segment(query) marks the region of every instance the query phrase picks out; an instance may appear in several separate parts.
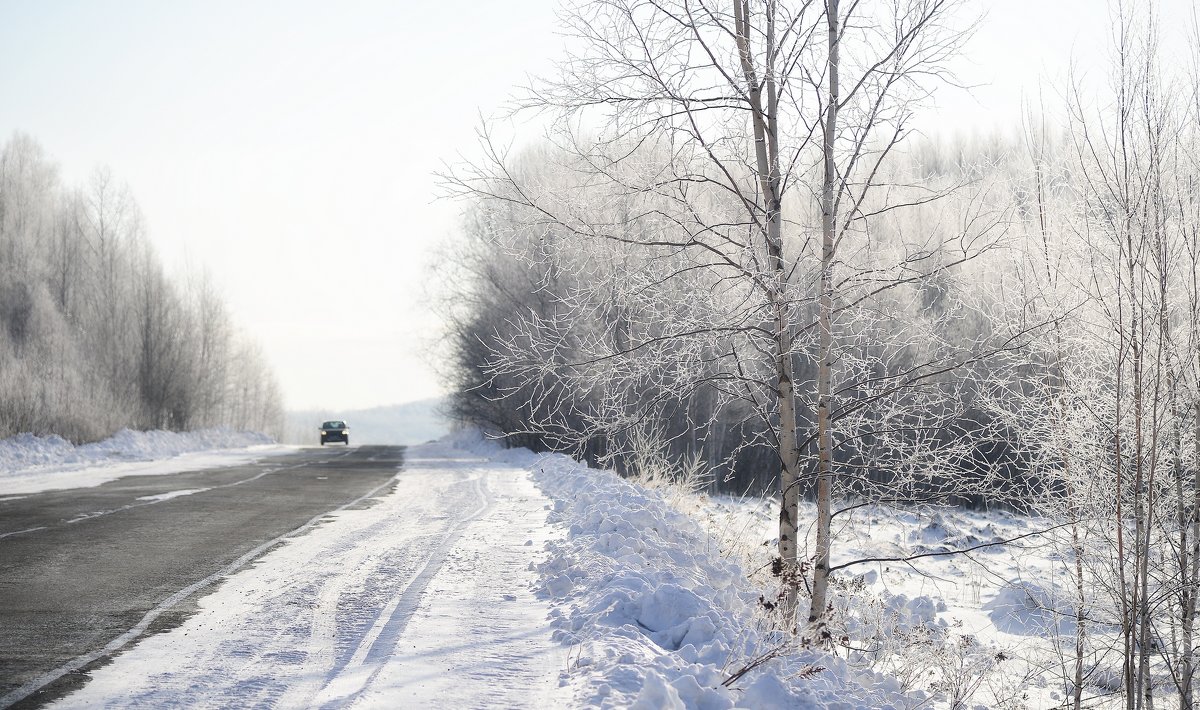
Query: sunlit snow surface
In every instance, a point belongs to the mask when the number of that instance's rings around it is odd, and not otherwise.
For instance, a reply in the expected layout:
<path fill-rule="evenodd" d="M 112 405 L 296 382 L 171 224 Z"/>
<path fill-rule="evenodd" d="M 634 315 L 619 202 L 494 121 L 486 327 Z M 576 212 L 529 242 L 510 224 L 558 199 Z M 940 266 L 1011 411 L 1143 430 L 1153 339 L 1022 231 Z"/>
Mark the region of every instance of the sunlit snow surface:
<path fill-rule="evenodd" d="M 1051 526 L 1047 521 L 1011 513 L 937 509 L 920 514 L 870 505 L 834 520 L 837 535 L 833 565 L 872 558 L 893 558 L 857 564 L 840 571 L 834 588 L 835 625 L 850 634 L 853 650 L 839 647 L 838 656 L 845 660 L 832 664 L 818 678 L 843 664 L 873 667 L 884 686 L 898 684 L 902 692 L 880 707 L 1058 708 L 1071 699 L 1062 679 L 1070 672 L 1074 640 L 1069 553 L 1040 533 Z M 769 586 L 769 557 L 775 552 L 778 508 L 773 501 L 687 495 L 675 504 L 700 521 L 715 537 L 715 544 L 751 574 L 761 588 Z M 1123 706 L 1111 687 L 1119 658 L 1099 658 L 1089 653 L 1085 671 L 1084 706 L 1099 708 Z M 811 504 L 801 504 L 801 526 L 813 526 L 816 509 Z M 1087 631 L 1095 639 L 1112 636 L 1117 630 L 1093 623 Z M 817 707 L 870 707 L 870 704 L 839 705 L 828 699 Z M 955 705 L 955 693 L 967 694 L 965 701 Z M 824 661 L 814 660 L 816 666 L 826 666 Z"/>
<path fill-rule="evenodd" d="M 0 442 L 0 496 L 26 494 L 42 491 L 95 486 L 128 475 L 155 475 L 241 464 L 264 456 L 292 451 L 291 447 L 275 445 L 270 438 L 262 434 L 224 430 L 208 430 L 181 433 L 161 431 L 137 432 L 123 429 L 108 440 L 77 446 L 57 436 L 40 437 L 25 433 Z"/>
<path fill-rule="evenodd" d="M 769 565 L 776 550 L 778 510 L 772 501 L 647 491 L 608 473 L 591 470 L 562 456 L 507 452 L 501 455 L 530 467 L 538 484 L 555 500 L 554 521 L 566 528 L 564 537 L 550 541 L 550 558 L 540 566 L 542 592 L 552 600 L 556 637 L 572 645 L 571 682 L 583 706 L 653 708 L 833 708 L 842 709 L 954 707 L 1051 708 L 1064 702 L 1063 662 L 1074 641 L 1066 572 L 1070 557 L 1040 534 L 1048 522 L 1009 513 L 930 508 L 918 513 L 866 505 L 837 517 L 834 565 L 875 558 L 839 571 L 833 590 L 832 631 L 847 638 L 831 652 L 794 645 L 730 683 L 732 675 L 778 648 L 782 639 L 765 624 L 760 596 L 776 587 Z M 1114 701 L 1104 662 L 1090 657 L 1085 702 L 1098 708 Z M 812 526 L 816 509 L 802 505 L 801 526 Z M 1114 631 L 1093 625 L 1088 632 L 1098 637 Z"/>
<path fill-rule="evenodd" d="M 571 680 L 579 704 L 589 707 L 676 708 L 867 708 L 900 707 L 908 704 L 897 681 L 821 652 L 797 651 L 764 663 L 734 682 L 724 683 L 736 672 L 791 638 L 772 630 L 759 612 L 759 589 L 734 555 L 726 555 L 713 531 L 668 504 L 657 492 L 647 491 L 610 473 L 591 470 L 561 455 L 532 456 L 511 451 L 506 455 L 531 467 L 536 481 L 555 499 L 553 521 L 565 527 L 565 537 L 550 542 L 550 558 L 539 567 L 541 592 L 552 600 L 556 637 L 572 646 Z"/>
<path fill-rule="evenodd" d="M 774 584 L 769 573 L 776 514 L 771 502 L 660 494 L 558 456 L 503 450 L 473 434 L 460 434 L 438 443 L 410 448 L 394 490 L 374 503 L 337 512 L 306 533 L 289 538 L 197 602 L 200 610 L 175 629 L 143 639 L 96 672 L 88 685 L 57 703 L 61 707 L 447 707 L 822 708 L 949 707 L 952 694 L 930 684 L 956 672 L 973 693 L 966 707 L 1053 707 L 1064 697 L 1052 674 L 1058 659 L 1052 629 L 1070 639 L 1054 589 L 1062 588 L 1063 557 L 1034 538 L 980 549 L 966 556 L 924 558 L 918 565 L 884 560 L 843 570 L 834 594 L 835 617 L 853 637 L 857 650 L 797 650 L 764 662 L 732 683 L 724 681 L 782 640 L 764 622 L 760 595 Z M 839 519 L 836 564 L 861 557 L 903 557 L 995 542 L 1036 530 L 1038 523 L 1012 515 L 946 511 L 922 515 L 866 507 Z M 933 647 L 930 635 L 951 641 Z"/>

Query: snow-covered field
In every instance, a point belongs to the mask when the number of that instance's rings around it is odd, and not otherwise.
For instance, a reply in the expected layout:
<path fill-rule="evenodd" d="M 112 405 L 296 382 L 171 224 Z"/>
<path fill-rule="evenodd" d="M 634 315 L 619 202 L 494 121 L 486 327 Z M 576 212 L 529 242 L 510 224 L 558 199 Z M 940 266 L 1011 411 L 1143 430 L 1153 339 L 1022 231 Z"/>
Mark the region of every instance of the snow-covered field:
<path fill-rule="evenodd" d="M 846 638 L 835 644 L 837 661 L 813 660 L 826 673 L 835 668 L 873 669 L 878 689 L 900 691 L 874 707 L 1053 708 L 1070 701 L 1065 679 L 1070 677 L 1075 629 L 1068 571 L 1071 555 L 1047 533 L 1049 522 L 1012 513 L 936 509 L 920 514 L 867 505 L 839 522 L 833 567 L 848 563 L 837 580 L 831 627 L 836 638 L 845 633 Z M 776 541 L 778 507 L 772 501 L 678 495 L 674 505 L 702 522 L 723 554 L 740 563 L 758 588 L 772 588 L 769 568 Z M 1117 660 L 1089 654 L 1086 676 L 1090 681 L 1083 697 L 1084 707 L 1116 707 L 1120 698 L 1113 695 Z M 1115 629 L 1093 623 L 1088 632 L 1095 639 L 1114 636 Z M 815 507 L 801 503 L 801 524 L 815 523 Z M 873 707 L 870 703 L 854 703 L 846 707 Z"/>
<path fill-rule="evenodd" d="M 213 430 L 179 433 L 163 431 L 138 432 L 123 430 L 105 441 L 77 446 L 58 436 L 39 437 L 26 433 L 0 441 L 0 495 L 14 495 L 98 485 L 128 475 L 155 475 L 244 463 L 259 457 L 291 451 L 290 447 L 276 445 L 270 437 L 259 433 Z"/>
<path fill-rule="evenodd" d="M 767 502 L 647 490 L 607 472 L 593 471 L 563 456 L 503 450 L 473 434 L 463 434 L 411 449 L 395 490 L 374 504 L 349 506 L 305 527 L 198 601 L 199 611 L 180 626 L 130 646 L 59 706 L 484 707 L 786 708 L 1051 707 L 1062 702 L 1056 641 L 1046 628 L 1071 636 L 1052 591 L 1062 558 L 1035 536 L 957 556 L 922 558 L 920 565 L 880 560 L 848 568 L 837 587 L 834 628 L 847 637 L 834 651 L 805 648 L 771 629 L 762 601 L 774 584 L 768 570 L 774 543 L 774 508 Z M 929 518 L 862 507 L 839 531 L 844 543 L 834 564 L 860 558 L 899 558 L 1013 538 L 1036 530 L 1038 523 L 1010 515 L 943 511 Z"/>

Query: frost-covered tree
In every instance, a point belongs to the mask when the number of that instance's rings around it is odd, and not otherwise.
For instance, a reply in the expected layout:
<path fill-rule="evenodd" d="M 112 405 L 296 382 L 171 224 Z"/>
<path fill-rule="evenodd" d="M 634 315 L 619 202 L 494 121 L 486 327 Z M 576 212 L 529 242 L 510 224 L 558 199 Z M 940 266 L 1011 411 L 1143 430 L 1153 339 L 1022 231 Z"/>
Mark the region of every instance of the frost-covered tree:
<path fill-rule="evenodd" d="M 577 46 L 555 78 L 537 84 L 524 107 L 551 111 L 557 119 L 534 171 L 511 159 L 484 128 L 485 161 L 448 174 L 449 191 L 475 200 L 499 249 L 556 281 L 536 279 L 543 303 L 486 320 L 505 334 L 477 346 L 486 352 L 479 383 L 524 392 L 526 431 L 533 436 L 576 437 L 577 448 L 601 438 L 609 456 L 617 456 L 651 424 L 690 406 L 698 392 L 709 398 L 692 429 L 758 422 L 745 443 L 772 451 L 781 501 L 778 569 L 788 613 L 796 611 L 802 586 L 812 592 L 808 618 L 818 622 L 826 608 L 835 500 L 880 499 L 900 503 L 946 495 L 957 479 L 951 471 L 971 458 L 970 441 L 954 431 L 969 367 L 1017 336 L 1012 333 L 974 333 L 954 325 L 971 316 L 969 303 L 943 298 L 956 272 L 991 250 L 1001 237 L 981 187 L 931 179 L 894 162 L 914 112 L 963 38 L 951 2 L 850 3 L 734 2 L 728 6 L 682 0 L 665 4 L 621 1 L 578 3 L 564 17 Z M 797 503 L 804 492 L 816 496 L 820 513 L 803 553 Z M 920 208 L 953 194 L 952 220 Z M 926 223 L 917 228 L 893 217 L 908 210 Z"/>
<path fill-rule="evenodd" d="M 106 169 L 98 169 L 80 189 L 61 186 L 56 168 L 36 141 L 18 132 L 0 150 L 0 437 L 20 432 L 61 435 L 76 441 L 98 439 L 122 427 L 181 429 L 225 425 L 276 431 L 279 425 L 278 391 L 261 356 L 237 359 L 240 340 L 211 285 L 201 282 L 194 290 L 181 289 L 169 279 L 146 241 L 142 217 L 132 194 Z M 253 387 L 234 387 L 238 379 L 254 382 Z M 242 389 L 247 400 L 235 401 Z"/>
<path fill-rule="evenodd" d="M 1119 2 L 1113 6 L 1112 61 L 1105 87 L 1095 89 L 1076 79 L 1069 92 L 1061 138 L 1042 128 L 1029 131 L 1030 157 L 1019 180 L 1028 205 L 1020 220 L 1026 243 L 1007 279 L 1024 298 L 992 317 L 1014 319 L 1038 313 L 1054 322 L 1046 337 L 1019 351 L 993 375 L 993 400 L 1028 461 L 1028 476 L 1040 482 L 1035 500 L 1038 511 L 1058 522 L 1074 615 L 1063 677 L 1075 708 L 1087 706 L 1087 689 L 1107 674 L 1119 679 L 1122 703 L 1129 708 L 1152 707 L 1163 694 L 1176 693 L 1181 707 L 1194 706 L 1196 589 L 1200 586 L 1198 499 L 1197 403 L 1197 274 L 1194 105 L 1177 97 L 1197 95 L 1194 77 L 1173 74 L 1159 59 L 1154 18 Z"/>

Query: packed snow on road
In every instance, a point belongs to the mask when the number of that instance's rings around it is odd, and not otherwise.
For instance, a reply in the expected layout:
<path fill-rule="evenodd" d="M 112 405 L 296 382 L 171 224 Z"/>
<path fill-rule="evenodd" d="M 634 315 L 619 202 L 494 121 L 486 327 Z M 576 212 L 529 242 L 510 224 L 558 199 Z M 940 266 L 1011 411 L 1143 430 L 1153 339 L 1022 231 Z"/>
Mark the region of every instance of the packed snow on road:
<path fill-rule="evenodd" d="M 129 643 L 81 689 L 55 702 L 56 707 L 139 706 L 411 707 L 859 708 L 952 706 L 1051 707 L 1064 698 L 1050 671 L 1071 633 L 1061 596 L 1062 557 L 1038 543 L 1038 521 L 1000 513 L 983 514 L 949 510 L 922 516 L 865 507 L 845 525 L 854 540 L 836 560 L 902 557 L 976 546 L 972 554 L 927 558 L 920 568 L 885 559 L 848 568 L 833 615 L 849 630 L 830 650 L 806 646 L 774 629 L 765 610 L 776 583 L 769 571 L 776 511 L 768 501 L 706 496 L 675 489 L 651 490 L 564 457 L 503 449 L 469 432 L 410 449 L 390 494 L 340 510 L 278 544 L 198 600 L 198 610 L 179 627 Z M 61 467 L 77 485 L 125 474 L 128 463 L 63 457 Z M 252 457 L 276 451 L 254 440 L 236 455 Z M 31 476 L 2 478 L 32 488 Z"/>

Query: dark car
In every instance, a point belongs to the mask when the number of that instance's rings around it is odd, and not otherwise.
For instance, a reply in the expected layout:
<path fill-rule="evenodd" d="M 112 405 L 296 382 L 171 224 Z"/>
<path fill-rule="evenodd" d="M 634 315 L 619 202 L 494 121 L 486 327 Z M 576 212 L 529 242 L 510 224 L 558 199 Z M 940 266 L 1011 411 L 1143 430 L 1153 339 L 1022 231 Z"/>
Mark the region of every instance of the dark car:
<path fill-rule="evenodd" d="M 331 420 L 323 423 L 320 428 L 320 444 L 324 445 L 329 442 L 342 442 L 349 445 L 349 428 L 345 421 L 337 420 Z"/>

